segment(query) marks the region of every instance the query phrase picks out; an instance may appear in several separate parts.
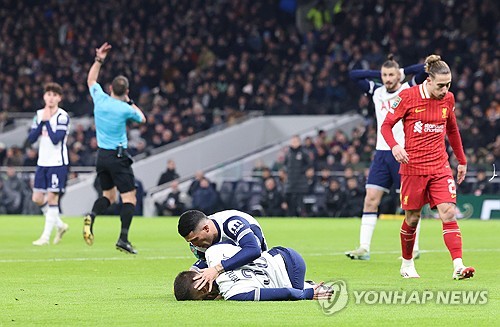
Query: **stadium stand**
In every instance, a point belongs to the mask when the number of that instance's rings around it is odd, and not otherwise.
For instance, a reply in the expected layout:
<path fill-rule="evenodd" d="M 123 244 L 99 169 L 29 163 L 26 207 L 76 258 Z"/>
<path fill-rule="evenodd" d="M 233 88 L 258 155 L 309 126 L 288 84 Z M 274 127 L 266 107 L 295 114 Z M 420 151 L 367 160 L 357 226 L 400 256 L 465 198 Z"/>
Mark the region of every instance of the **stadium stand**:
<path fill-rule="evenodd" d="M 69 0 L 42 2 L 5 0 L 0 7 L 0 133 L 13 129 L 16 118 L 30 116 L 41 105 L 43 83 L 50 81 L 60 82 L 64 89 L 63 107 L 75 117 L 91 115 L 92 106 L 84 78 L 94 55 L 86 50 L 107 40 L 123 55 L 111 56 L 101 79 L 109 82 L 114 74 L 125 71 L 131 80 L 131 97 L 147 111 L 148 123 L 142 127 L 130 125 L 131 149 L 135 155 L 146 156 L 161 147 L 208 129 L 229 123 L 251 111 L 259 111 L 267 115 L 308 114 L 338 114 L 355 111 L 364 115 L 366 122 L 350 135 L 331 135 L 332 140 L 321 145 L 311 144 L 312 156 L 324 166 L 328 157 L 332 170 L 340 171 L 346 166 L 353 166 L 360 175 L 369 161 L 374 147 L 375 132 L 371 104 L 349 81 L 347 74 L 350 69 L 378 69 L 388 52 L 394 53 L 402 66 L 418 62 L 431 52 L 440 54 L 451 66 L 454 77 L 451 89 L 456 95 L 456 112 L 468 158 L 470 174 L 460 192 L 474 192 L 477 172 L 483 170 L 490 174 L 493 163 L 500 168 L 500 93 L 498 37 L 499 8 L 493 0 L 463 1 L 323 1 L 331 19 L 320 24 L 307 18 L 316 1 L 297 1 L 295 15 L 283 10 L 278 1 L 252 0 L 229 1 L 217 0 L 170 1 L 150 0 L 129 2 L 126 9 L 117 1 L 85 1 Z M 75 124 L 69 142 L 72 166 L 92 166 L 96 148 L 94 127 Z M 18 167 L 33 165 L 30 147 L 7 144 L 0 134 L 0 166 L 15 166 L 18 174 L 29 186 L 30 175 Z M 498 192 L 498 183 L 494 183 L 492 192 Z"/>

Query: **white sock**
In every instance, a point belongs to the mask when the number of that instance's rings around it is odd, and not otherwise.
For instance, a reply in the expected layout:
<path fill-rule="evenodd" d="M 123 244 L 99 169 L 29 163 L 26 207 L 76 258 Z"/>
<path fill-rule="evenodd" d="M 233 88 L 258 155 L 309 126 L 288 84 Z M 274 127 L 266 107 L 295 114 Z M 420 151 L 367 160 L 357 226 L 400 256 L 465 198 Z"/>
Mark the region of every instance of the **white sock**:
<path fill-rule="evenodd" d="M 46 215 L 48 208 L 49 207 L 47 202 L 46 201 L 43 205 L 39 206 L 40 210 L 41 210 L 43 215 Z"/>
<path fill-rule="evenodd" d="M 361 217 L 360 240 L 360 247 L 370 252 L 370 248 L 372 236 L 377 222 L 377 213 L 363 213 L 362 217 Z"/>
<path fill-rule="evenodd" d="M 43 232 L 41 238 L 45 240 L 49 240 L 53 229 L 56 223 L 56 220 L 53 214 L 51 214 L 51 210 L 49 209 L 46 214 L 45 217 L 45 224 Z"/>
<path fill-rule="evenodd" d="M 420 234 L 421 220 L 423 219 L 420 219 L 417 225 L 416 229 L 415 240 L 414 244 L 413 251 L 419 251 L 419 240 Z"/>
<path fill-rule="evenodd" d="M 403 258 L 402 260 L 402 264 L 401 267 L 403 267 L 414 266 L 414 262 L 413 259 L 409 259 L 409 260 Z"/>
<path fill-rule="evenodd" d="M 60 218 L 59 212 L 59 208 L 57 205 L 51 206 L 53 205 L 50 205 L 47 212 L 47 215 L 50 216 L 53 222 L 53 226 L 55 229 L 55 227 L 59 228 L 63 227 L 64 223 L 63 222 Z"/>
<path fill-rule="evenodd" d="M 464 267 L 464 265 L 462 259 L 463 258 L 457 258 L 453 260 L 453 261 L 454 268 L 455 270 L 460 267 Z"/>

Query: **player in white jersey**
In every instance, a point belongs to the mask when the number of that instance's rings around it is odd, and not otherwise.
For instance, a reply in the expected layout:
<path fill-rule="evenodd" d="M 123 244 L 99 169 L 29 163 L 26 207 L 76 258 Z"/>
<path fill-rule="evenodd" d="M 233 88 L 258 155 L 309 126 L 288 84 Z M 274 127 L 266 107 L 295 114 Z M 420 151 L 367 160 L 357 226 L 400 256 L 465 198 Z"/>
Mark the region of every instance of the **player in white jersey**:
<path fill-rule="evenodd" d="M 267 251 L 263 252 L 260 257 L 234 270 L 228 270 L 218 276 L 212 290 L 207 286 L 199 290 L 195 287 L 195 278 L 198 273 L 194 271 L 184 271 L 177 276 L 174 282 L 174 293 L 177 300 L 211 300 L 222 296 L 225 300 L 250 301 L 306 300 L 331 297 L 332 290 L 320 284 L 316 285 L 305 282 L 306 265 L 301 255 L 291 248 L 275 247 Z M 242 248 L 226 243 L 218 243 L 207 249 L 206 256 L 209 267 L 214 267 L 226 258 L 236 256 Z"/>
<path fill-rule="evenodd" d="M 40 207 L 45 216 L 45 226 L 43 231 L 41 237 L 31 244 L 41 246 L 49 244 L 50 237 L 53 227 L 57 229 L 53 242 L 55 244 L 59 243 L 62 237 L 69 227 L 60 219 L 59 200 L 59 194 L 64 192 L 65 185 L 67 179 L 69 162 L 66 142 L 69 131 L 70 121 L 69 116 L 65 110 L 59 108 L 59 104 L 62 99 L 62 87 L 56 83 L 48 83 L 44 89 L 44 96 L 45 108 L 36 111 L 28 138 L 29 142 L 34 143 L 39 139 L 38 152 L 38 158 L 35 176 L 32 200 Z"/>
<path fill-rule="evenodd" d="M 361 90 L 371 95 L 375 108 L 377 124 L 377 136 L 375 156 L 371 164 L 366 186 L 366 190 L 360 232 L 360 244 L 359 248 L 345 253 L 348 258 L 362 260 L 369 260 L 371 240 L 378 217 L 378 209 L 384 193 L 389 193 L 392 187 L 399 193 L 400 183 L 399 164 L 393 157 L 391 150 L 381 134 L 381 126 L 389 110 L 401 91 L 414 85 L 422 83 L 427 76 L 424 70 L 424 65 L 414 65 L 400 69 L 398 64 L 390 54 L 379 71 L 371 70 L 354 70 L 350 72 L 350 78 L 357 83 Z M 394 137 L 404 145 L 404 134 L 402 122 L 398 122 L 393 129 Z M 419 223 L 414 250 L 414 259 L 419 257 L 418 239 L 420 228 Z M 411 81 L 403 83 L 405 76 L 411 74 L 415 75 Z M 382 79 L 382 85 L 375 83 L 372 79 Z"/>
<path fill-rule="evenodd" d="M 190 268 L 201 273 L 197 276 L 198 282 L 197 287 L 202 288 L 206 283 L 211 287 L 213 281 L 224 271 L 236 269 L 254 260 L 260 256 L 261 252 L 267 250 L 267 245 L 260 225 L 255 218 L 248 214 L 237 210 L 227 210 L 219 212 L 207 217 L 203 212 L 196 210 L 190 210 L 185 212 L 180 216 L 178 226 L 178 232 L 190 245 L 192 251 L 199 260 Z M 205 251 L 214 244 L 226 241 L 230 241 L 243 249 L 234 256 L 221 261 L 221 263 L 213 267 L 208 267 L 206 262 Z"/>

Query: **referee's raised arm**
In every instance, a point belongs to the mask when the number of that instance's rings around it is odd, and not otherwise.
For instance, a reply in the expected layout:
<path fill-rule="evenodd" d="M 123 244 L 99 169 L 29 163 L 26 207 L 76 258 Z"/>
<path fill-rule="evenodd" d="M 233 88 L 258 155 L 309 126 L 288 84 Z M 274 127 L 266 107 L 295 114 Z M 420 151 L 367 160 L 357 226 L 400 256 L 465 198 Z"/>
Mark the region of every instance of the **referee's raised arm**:
<path fill-rule="evenodd" d="M 96 49 L 96 55 L 95 60 L 89 71 L 87 81 L 88 87 L 90 87 L 96 83 L 100 69 L 109 51 L 112 47 L 109 43 L 105 42 L 101 47 Z"/>
<path fill-rule="evenodd" d="M 112 47 L 108 42 L 106 42 L 100 46 L 102 47 L 96 48 L 96 55 L 95 60 L 89 71 L 87 79 L 87 84 L 90 89 L 97 81 L 100 70 L 108 54 Z M 111 95 L 112 97 L 125 102 L 131 106 L 137 113 L 140 117 L 140 123 L 145 123 L 146 119 L 141 109 L 136 105 L 134 101 L 129 98 L 128 93 L 128 81 L 126 93 L 122 95 L 118 95 L 111 91 Z"/>

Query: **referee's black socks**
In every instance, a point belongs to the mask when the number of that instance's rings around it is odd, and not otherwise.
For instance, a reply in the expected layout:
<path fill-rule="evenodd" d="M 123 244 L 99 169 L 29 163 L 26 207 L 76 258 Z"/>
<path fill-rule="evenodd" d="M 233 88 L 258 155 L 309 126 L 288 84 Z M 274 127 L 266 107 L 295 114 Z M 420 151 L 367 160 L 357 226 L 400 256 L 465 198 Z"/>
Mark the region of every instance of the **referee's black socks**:
<path fill-rule="evenodd" d="M 93 206 L 91 214 L 93 219 L 98 215 L 104 214 L 108 208 L 111 204 L 108 198 L 107 198 L 103 196 L 103 197 L 98 198 L 95 202 Z"/>
<path fill-rule="evenodd" d="M 120 213 L 121 224 L 121 228 L 120 239 L 125 242 L 128 242 L 128 233 L 131 223 L 135 209 L 135 205 L 131 203 L 123 203 Z"/>

